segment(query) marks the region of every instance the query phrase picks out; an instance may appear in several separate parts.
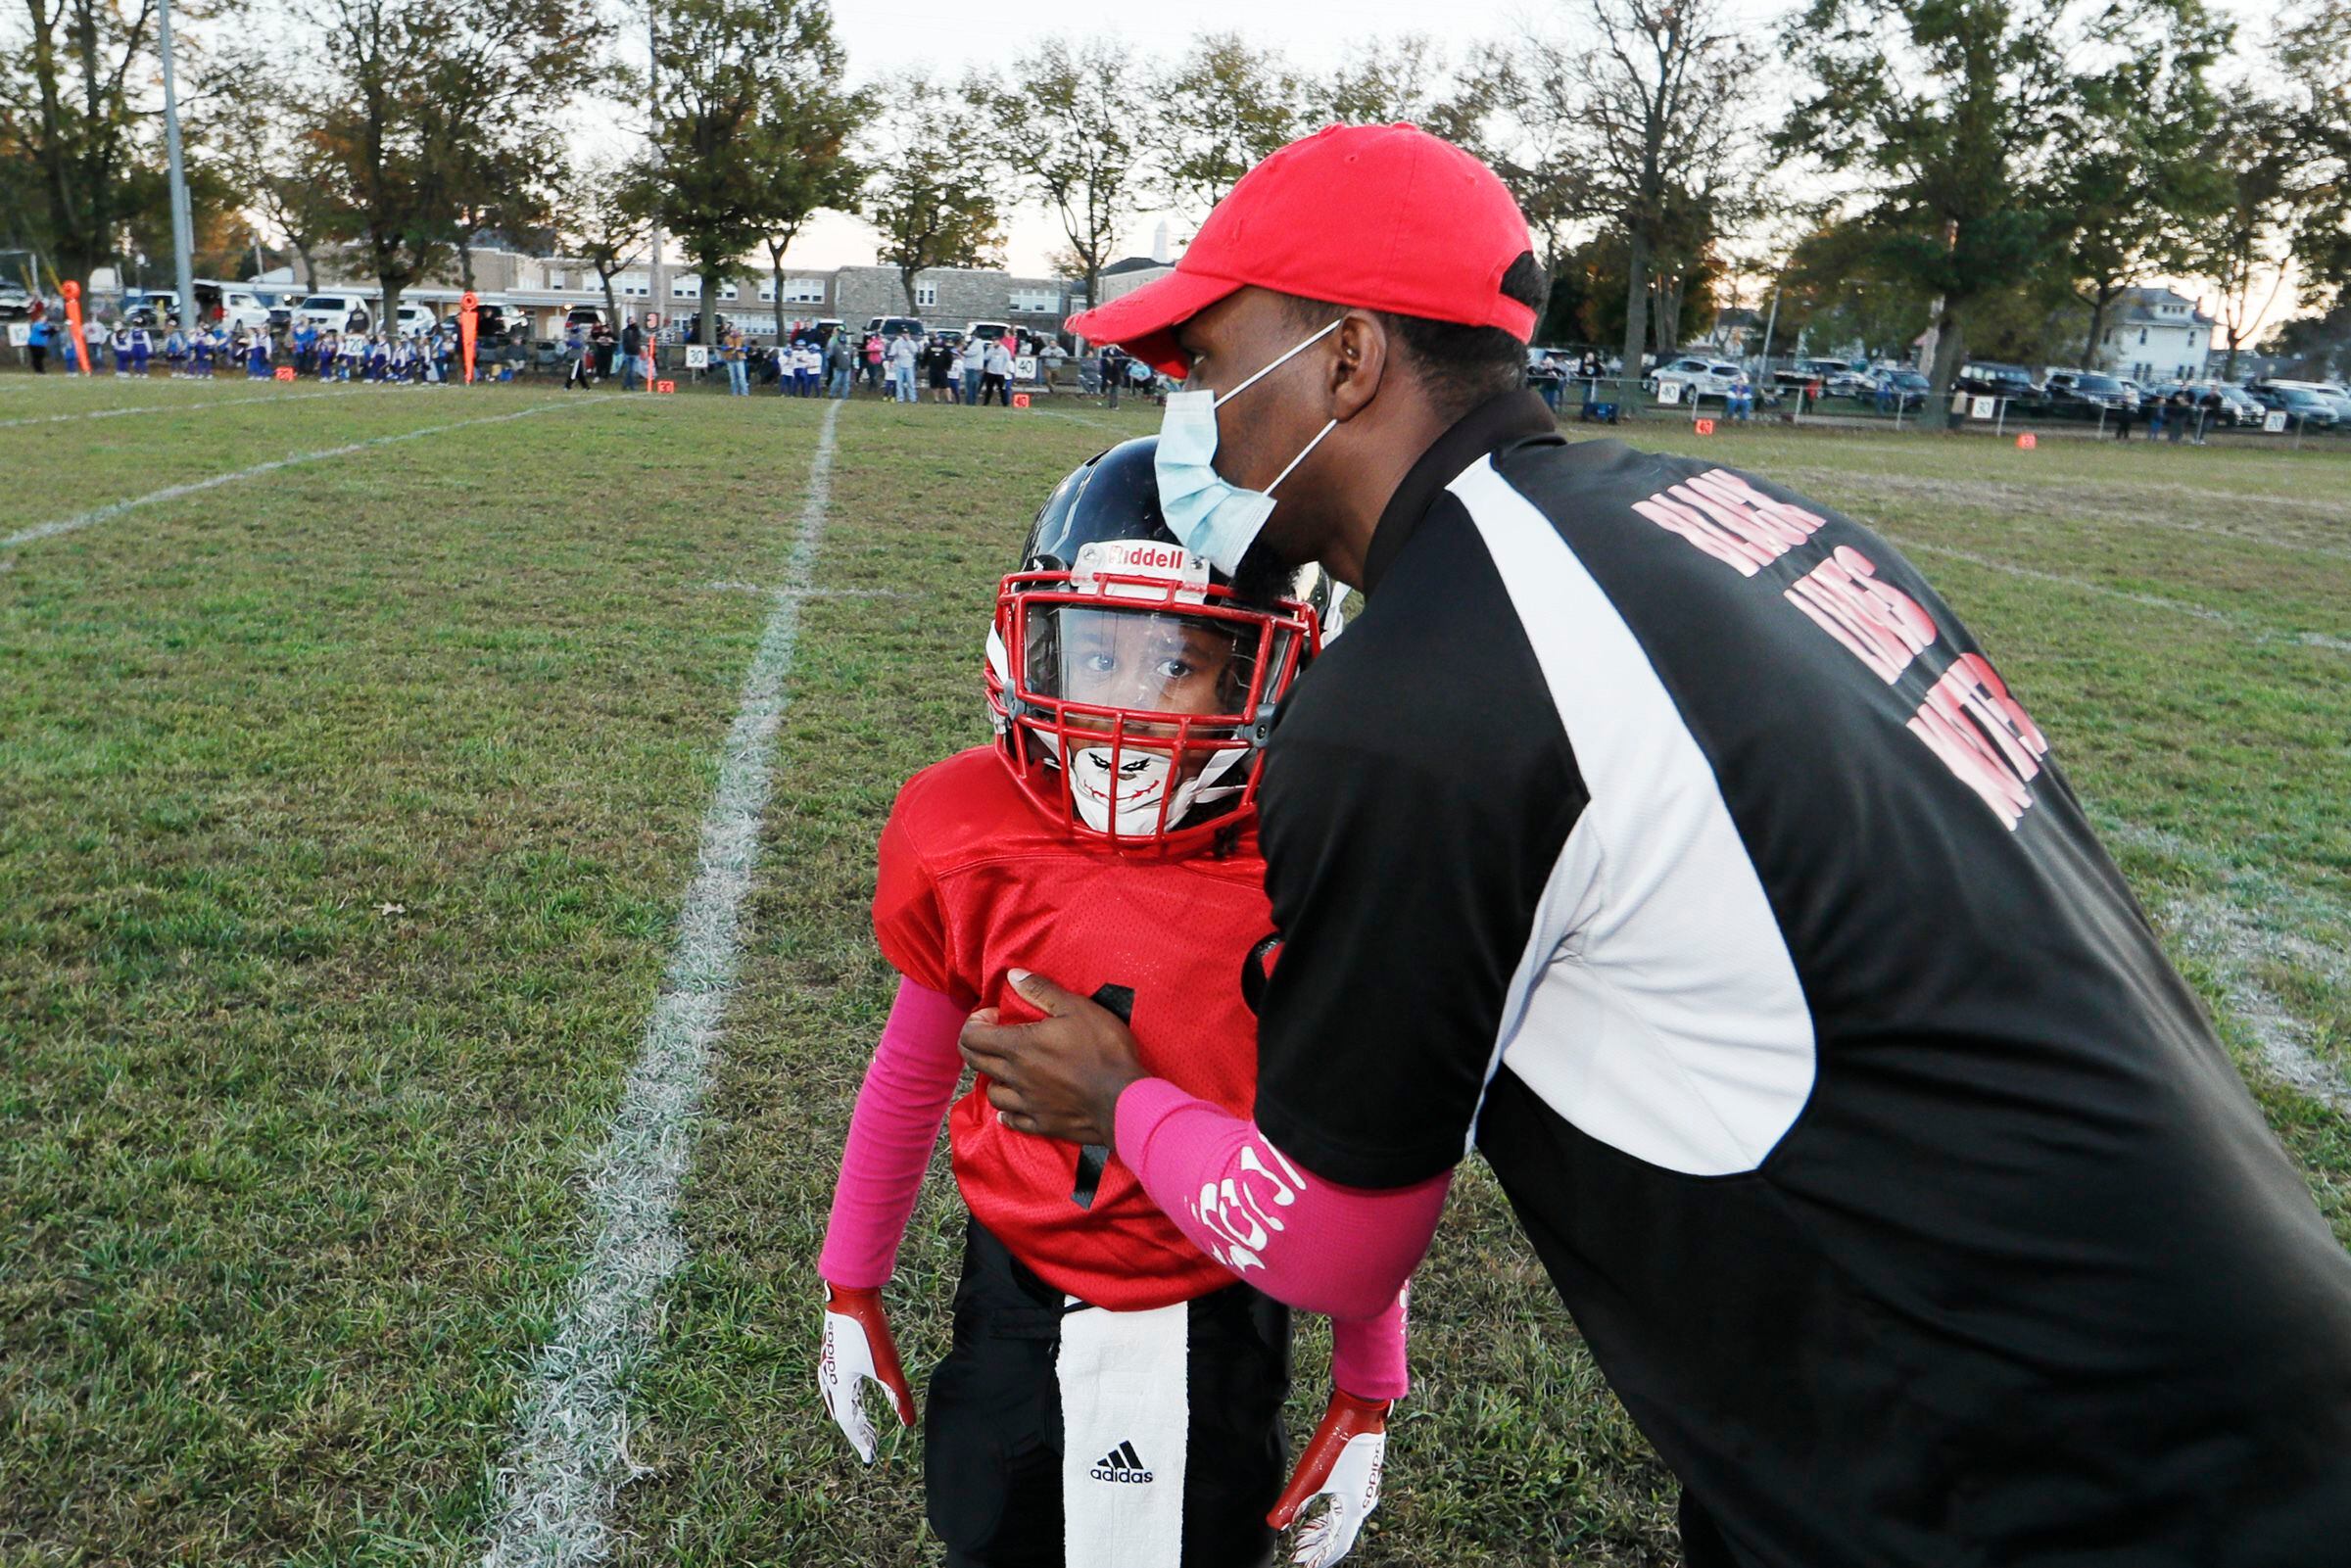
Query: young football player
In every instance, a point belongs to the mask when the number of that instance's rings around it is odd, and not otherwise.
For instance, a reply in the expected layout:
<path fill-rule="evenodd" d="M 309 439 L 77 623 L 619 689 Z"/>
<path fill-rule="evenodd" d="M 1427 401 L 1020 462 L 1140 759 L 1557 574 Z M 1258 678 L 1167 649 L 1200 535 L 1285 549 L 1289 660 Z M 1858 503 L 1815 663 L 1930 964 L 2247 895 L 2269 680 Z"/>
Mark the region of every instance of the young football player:
<path fill-rule="evenodd" d="M 861 1457 L 871 1461 L 875 1432 L 857 1397 L 862 1380 L 880 1383 L 909 1427 L 916 1411 L 880 1301 L 943 1118 L 968 1217 L 951 1350 L 932 1378 L 924 1435 L 928 1516 L 955 1568 L 1237 1568 L 1271 1562 L 1275 1537 L 1311 1499 L 1328 1503 L 1300 1531 L 1293 1561 L 1321 1567 L 1342 1557 L 1376 1501 L 1388 1407 L 1405 1390 L 1403 1301 L 1373 1320 L 1334 1324 L 1333 1395 L 1291 1485 L 1283 1489 L 1289 1327 L 1286 1310 L 1188 1244 L 1115 1156 L 1011 1131 L 988 1105 L 984 1077 L 957 1102 L 959 1028 L 976 1008 L 1033 1017 L 1010 976 L 1062 965 L 1092 996 L 1131 1019 L 1181 1017 L 1185 1053 L 1151 1065 L 1204 1098 L 1248 1114 L 1257 1071 L 1252 995 L 1273 944 L 1254 822 L 1259 749 L 1275 705 L 1327 629 L 1328 581 L 1312 569 L 1244 592 L 1181 547 L 1162 522 L 1149 437 L 1115 448 L 1067 476 L 1036 517 L 1019 570 L 1002 581 L 986 655 L 996 740 L 925 769 L 901 789 L 881 839 L 874 926 L 901 987 L 856 1104 L 818 1270 L 829 1286 L 819 1382 L 828 1408 Z"/>

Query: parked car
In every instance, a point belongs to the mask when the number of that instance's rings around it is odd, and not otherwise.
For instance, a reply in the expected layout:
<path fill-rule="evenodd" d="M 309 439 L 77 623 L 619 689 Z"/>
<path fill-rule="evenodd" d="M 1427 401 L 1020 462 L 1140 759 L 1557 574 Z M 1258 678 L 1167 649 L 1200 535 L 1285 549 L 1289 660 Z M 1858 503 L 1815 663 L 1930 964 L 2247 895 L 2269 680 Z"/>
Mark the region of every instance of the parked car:
<path fill-rule="evenodd" d="M 589 333 L 605 321 L 603 308 L 592 306 L 572 306 L 567 312 L 562 326 L 565 332 L 576 326 Z"/>
<path fill-rule="evenodd" d="M 2222 383 L 2203 381 L 2191 383 L 2171 382 L 2154 389 L 2154 397 L 2167 402 L 2175 392 L 2185 391 L 2195 408 L 2202 409 L 2206 397 L 2217 393 L 2221 401 L 2210 422 L 2214 426 L 2231 428 L 2246 425 L 2260 425 L 2267 411 L 2263 405 L 2236 387 Z"/>
<path fill-rule="evenodd" d="M 1900 412 L 1911 412 L 1923 406 L 1931 390 L 1931 380 L 1916 370 L 1896 370 L 1878 372 L 1868 396 L 1874 403 L 1879 386 L 1887 388 L 1889 404 L 1898 402 Z"/>
<path fill-rule="evenodd" d="M 440 323 L 430 308 L 420 304 L 404 303 L 398 309 L 394 329 L 396 335 L 404 337 L 420 337 L 430 334 Z"/>
<path fill-rule="evenodd" d="M 2025 411 L 2050 417 L 2094 420 L 2110 417 L 2136 406 L 2138 400 L 2122 379 L 2096 372 L 2052 372 L 2040 398 L 2028 403 Z"/>
<path fill-rule="evenodd" d="M 2265 408 L 2284 412 L 2288 417 L 2289 428 L 2332 430 L 2345 422 L 2345 416 L 2332 402 L 2314 391 L 2301 387 L 2281 386 L 2275 383 L 2256 383 L 2246 389 Z"/>
<path fill-rule="evenodd" d="M 968 323 L 964 331 L 966 341 L 978 339 L 1004 340 L 1009 344 L 1014 335 L 1014 329 L 1009 322 L 986 320 L 973 320 Z"/>
<path fill-rule="evenodd" d="M 2313 394 L 2335 409 L 2342 424 L 2351 425 L 2351 390 L 2338 383 L 2294 379 L 2272 379 L 2267 384 L 2280 389 L 2304 391 Z"/>
<path fill-rule="evenodd" d="M 1991 362 L 1973 362 L 1963 366 L 1955 380 L 1955 389 L 1976 396 L 1991 396 L 2027 403 L 2036 402 L 2041 395 L 2041 389 L 2022 366 Z"/>
<path fill-rule="evenodd" d="M 0 281 L 0 319 L 21 320 L 29 317 L 32 301 L 30 295 L 21 283 Z"/>
<path fill-rule="evenodd" d="M 1772 373 L 1772 385 L 1781 392 L 1789 393 L 1818 385 L 1824 397 L 1874 398 L 1876 385 L 1865 361 L 1821 357 L 1809 357 L 1796 360 Z"/>
<path fill-rule="evenodd" d="M 373 330 L 374 316 L 369 301 L 358 294 L 312 294 L 304 299 L 294 312 L 297 319 L 322 331 L 366 333 Z"/>
<path fill-rule="evenodd" d="M 920 339 L 926 335 L 925 323 L 919 318 L 908 316 L 878 316 L 869 318 L 857 347 L 862 351 L 865 340 L 878 335 L 886 338 L 904 333 L 910 333 Z"/>
<path fill-rule="evenodd" d="M 284 324 L 273 320 L 271 308 L 279 303 L 272 297 L 265 297 L 256 291 L 232 287 L 217 291 L 216 307 L 218 323 L 228 331 Z M 206 303 L 206 286 L 200 284 L 197 290 L 200 306 Z"/>
<path fill-rule="evenodd" d="M 153 331 L 162 329 L 168 322 L 181 316 L 177 290 L 147 290 L 136 292 L 125 299 L 124 316 L 130 324 Z"/>
<path fill-rule="evenodd" d="M 1682 387 L 1681 396 L 1726 396 L 1733 386 L 1749 379 L 1741 366 L 1731 361 L 1695 356 L 1681 356 L 1659 367 L 1653 378 L 1653 383 L 1660 392 L 1668 383 Z"/>

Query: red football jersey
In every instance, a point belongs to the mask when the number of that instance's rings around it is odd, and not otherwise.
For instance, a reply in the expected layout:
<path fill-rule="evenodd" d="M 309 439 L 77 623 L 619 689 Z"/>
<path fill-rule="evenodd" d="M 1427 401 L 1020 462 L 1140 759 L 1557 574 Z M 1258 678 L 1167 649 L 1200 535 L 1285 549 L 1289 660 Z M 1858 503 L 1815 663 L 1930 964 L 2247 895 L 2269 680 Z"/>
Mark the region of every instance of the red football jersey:
<path fill-rule="evenodd" d="M 1256 1078 L 1256 1022 L 1241 994 L 1243 967 L 1272 927 L 1256 838 L 1245 833 L 1227 857 L 1126 858 L 1078 843 L 1024 796 L 990 746 L 957 754 L 920 773 L 901 789 L 881 840 L 874 925 L 882 952 L 906 978 L 1020 1023 L 1040 1016 L 1009 986 L 1008 970 L 1028 970 L 1129 1014 L 1147 1070 L 1242 1117 L 1251 1114 Z M 1091 1304 L 1121 1310 L 1152 1308 L 1194 1298 L 1231 1282 L 1231 1276 L 1181 1235 L 1114 1154 L 1101 1169 L 1088 1206 L 1081 1203 L 1079 1148 L 1003 1127 L 986 1099 L 984 1075 L 949 1114 L 953 1170 L 971 1212 L 1048 1284 Z"/>

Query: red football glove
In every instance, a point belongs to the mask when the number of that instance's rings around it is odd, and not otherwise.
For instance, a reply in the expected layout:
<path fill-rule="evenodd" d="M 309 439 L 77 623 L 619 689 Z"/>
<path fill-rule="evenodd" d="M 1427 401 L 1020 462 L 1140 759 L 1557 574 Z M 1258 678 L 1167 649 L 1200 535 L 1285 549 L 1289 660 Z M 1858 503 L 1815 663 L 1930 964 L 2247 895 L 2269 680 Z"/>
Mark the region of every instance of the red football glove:
<path fill-rule="evenodd" d="M 829 1285 L 818 1378 L 826 1408 L 863 1461 L 871 1463 L 876 1446 L 875 1430 L 858 1396 L 863 1380 L 879 1383 L 889 1395 L 903 1426 L 912 1427 L 917 1420 L 914 1401 L 905 1379 L 878 1289 Z"/>
<path fill-rule="evenodd" d="M 1329 1504 L 1300 1529 L 1290 1560 L 1301 1568 L 1329 1568 L 1351 1549 L 1364 1523 L 1376 1506 L 1384 1461 L 1385 1422 L 1393 1402 L 1366 1400 L 1334 1388 L 1322 1419 L 1267 1521 L 1277 1530 L 1289 1527 L 1307 1504 L 1320 1497 Z"/>

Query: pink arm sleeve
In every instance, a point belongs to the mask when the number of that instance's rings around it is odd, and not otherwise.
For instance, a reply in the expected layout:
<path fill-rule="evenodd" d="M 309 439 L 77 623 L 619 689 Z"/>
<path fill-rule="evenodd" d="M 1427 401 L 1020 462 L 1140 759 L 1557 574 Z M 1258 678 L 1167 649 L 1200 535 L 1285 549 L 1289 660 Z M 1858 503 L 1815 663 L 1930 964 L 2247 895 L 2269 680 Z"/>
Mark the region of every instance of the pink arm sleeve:
<path fill-rule="evenodd" d="M 944 994 L 904 978 L 857 1097 L 819 1263 L 820 1276 L 836 1286 L 876 1288 L 888 1282 L 935 1143 L 964 1068 L 956 1045 L 968 1009 Z"/>
<path fill-rule="evenodd" d="M 1280 1301 L 1341 1319 L 1372 1319 L 1394 1309 L 1401 1330 L 1399 1294 L 1429 1245 L 1449 1188 L 1451 1171 L 1393 1191 L 1346 1188 L 1304 1172 L 1270 1143 L 1256 1126 L 1157 1078 L 1131 1083 L 1119 1098 L 1116 1115 L 1117 1151 L 1154 1201 L 1194 1243 L 1245 1281 Z M 1352 1387 L 1350 1392 L 1378 1398 L 1373 1391 Z"/>
<path fill-rule="evenodd" d="M 1406 1348 L 1406 1300 L 1401 1291 L 1378 1315 L 1366 1319 L 1333 1318 L 1332 1382 L 1340 1389 L 1365 1400 L 1400 1400 L 1409 1388 Z"/>

